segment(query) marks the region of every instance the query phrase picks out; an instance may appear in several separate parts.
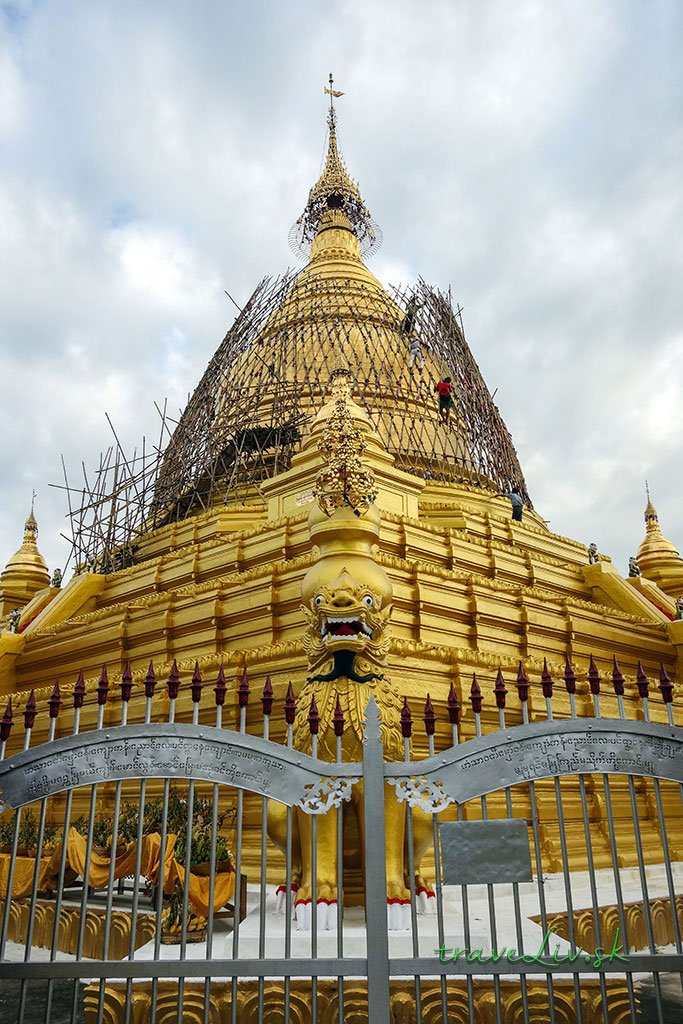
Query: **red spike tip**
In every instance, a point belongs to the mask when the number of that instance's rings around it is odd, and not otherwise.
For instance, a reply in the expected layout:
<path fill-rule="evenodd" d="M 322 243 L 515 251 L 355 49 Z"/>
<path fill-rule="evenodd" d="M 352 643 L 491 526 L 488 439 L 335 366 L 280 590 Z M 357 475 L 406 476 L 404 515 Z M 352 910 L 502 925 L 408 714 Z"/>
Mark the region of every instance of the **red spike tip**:
<path fill-rule="evenodd" d="M 664 703 L 669 704 L 673 702 L 673 684 L 665 669 L 663 663 L 660 663 L 659 686 Z"/>
<path fill-rule="evenodd" d="M 649 694 L 649 680 L 644 671 L 640 660 L 638 663 L 636 679 L 639 695 L 641 699 L 647 699 Z"/>
<path fill-rule="evenodd" d="M 2 719 L 0 721 L 0 742 L 6 742 L 9 737 L 13 724 L 12 704 L 11 697 L 8 700 Z"/>
<path fill-rule="evenodd" d="M 178 696 L 180 680 L 176 659 L 174 658 L 169 676 L 167 682 L 168 695 L 170 700 L 175 700 Z"/>
<path fill-rule="evenodd" d="M 215 698 L 215 702 L 217 706 L 224 706 L 227 687 L 225 677 L 223 664 L 221 664 L 218 674 L 216 684 L 214 688 Z"/>
<path fill-rule="evenodd" d="M 30 694 L 25 706 L 23 714 L 24 718 L 24 727 L 27 731 L 33 728 L 37 712 L 34 690 L 31 690 Z"/>
<path fill-rule="evenodd" d="M 551 698 L 553 694 L 553 690 L 554 682 L 548 668 L 546 659 L 544 657 L 544 665 L 541 677 L 542 690 L 544 698 Z"/>
<path fill-rule="evenodd" d="M 264 716 L 268 717 L 272 713 L 273 701 L 273 689 L 270 676 L 268 675 L 265 682 L 261 699 Z"/>
<path fill-rule="evenodd" d="M 340 737 L 343 735 L 345 724 L 345 717 L 340 702 L 339 695 L 337 695 L 335 710 L 333 718 L 334 733 L 336 737 Z"/>
<path fill-rule="evenodd" d="M 151 659 L 147 671 L 144 681 L 145 693 L 146 698 L 152 698 L 154 695 L 157 682 L 152 661 Z"/>
<path fill-rule="evenodd" d="M 506 701 L 507 689 L 505 685 L 501 669 L 499 668 L 498 670 L 494 687 L 494 692 L 497 709 L 504 709 L 506 705 Z"/>
<path fill-rule="evenodd" d="M 588 677 L 591 693 L 597 696 L 600 692 L 600 675 L 592 655 L 591 654 L 588 672 Z"/>
<path fill-rule="evenodd" d="M 401 712 L 401 725 L 402 735 L 404 739 L 410 738 L 412 733 L 412 716 L 407 697 L 404 697 L 404 703 Z"/>
<path fill-rule="evenodd" d="M 447 702 L 449 717 L 451 725 L 458 725 L 460 720 L 460 715 L 461 709 L 454 686 L 453 681 L 451 684 Z"/>
<path fill-rule="evenodd" d="M 312 697 L 309 711 L 308 720 L 309 728 L 312 735 L 317 735 L 319 731 L 320 716 L 315 697 Z"/>
<path fill-rule="evenodd" d="M 194 670 L 191 681 L 191 698 L 194 703 L 199 703 L 201 699 L 202 689 L 203 685 L 202 678 L 199 668 L 198 661 L 196 661 Z"/>
<path fill-rule="evenodd" d="M 625 691 L 625 683 L 623 675 L 621 672 L 615 656 L 613 656 L 612 683 L 616 695 L 623 696 Z"/>
<path fill-rule="evenodd" d="M 524 703 L 528 701 L 530 684 L 521 661 L 520 661 L 517 675 L 516 684 L 520 702 Z"/>
<path fill-rule="evenodd" d="M 571 661 L 568 654 L 565 654 L 565 660 L 564 681 L 567 692 L 574 695 L 576 691 L 576 678 Z"/>
<path fill-rule="evenodd" d="M 79 671 L 77 680 L 74 686 L 73 699 L 74 697 L 74 708 L 79 709 L 83 707 L 86 694 L 86 689 L 83 671 Z"/>
<path fill-rule="evenodd" d="M 471 688 L 470 697 L 471 702 L 474 714 L 477 715 L 481 714 L 483 700 L 478 682 L 477 681 L 476 674 L 473 674 L 473 680 Z"/>
<path fill-rule="evenodd" d="M 428 736 L 433 736 L 435 732 L 436 717 L 434 708 L 429 694 L 427 694 L 424 711 L 424 719 L 426 732 Z"/>
<path fill-rule="evenodd" d="M 103 664 L 97 688 L 97 700 L 99 705 L 103 705 L 107 703 L 109 688 L 109 683 L 106 665 Z"/>
<path fill-rule="evenodd" d="M 121 700 L 124 702 L 128 702 L 131 698 L 133 680 L 131 668 L 130 664 L 130 660 L 127 660 L 121 681 Z"/>
<path fill-rule="evenodd" d="M 248 704 L 250 689 L 248 678 L 247 670 L 245 665 L 238 687 L 238 702 L 240 708 L 246 708 Z"/>
<path fill-rule="evenodd" d="M 297 701 L 293 689 L 291 681 L 290 680 L 284 702 L 285 710 L 285 720 L 287 725 L 293 725 L 295 720 Z"/>
<path fill-rule="evenodd" d="M 55 720 L 58 716 L 62 702 L 59 684 L 59 680 L 56 680 L 50 697 L 48 701 L 49 713 L 49 717 Z"/>

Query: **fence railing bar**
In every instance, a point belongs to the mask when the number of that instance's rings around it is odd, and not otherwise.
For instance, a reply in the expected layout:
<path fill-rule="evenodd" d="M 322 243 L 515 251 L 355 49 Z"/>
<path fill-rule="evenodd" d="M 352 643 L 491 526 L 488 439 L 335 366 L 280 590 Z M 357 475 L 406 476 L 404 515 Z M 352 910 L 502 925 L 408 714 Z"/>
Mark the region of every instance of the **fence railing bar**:
<path fill-rule="evenodd" d="M 445 942 L 445 928 L 443 902 L 443 889 L 438 814 L 432 813 L 432 835 L 435 869 L 435 878 L 437 921 L 437 929 L 440 948 Z M 449 1024 L 448 997 L 446 979 L 443 975 L 440 980 L 441 1008 L 442 1008 L 443 1024 Z M 435 749 L 433 712 L 429 716 L 426 708 L 425 713 L 425 722 L 428 734 L 429 755 L 434 757 Z M 426 702 L 431 705 L 430 697 L 428 693 Z M 411 905 L 414 897 L 411 890 Z M 411 871 L 411 877 L 415 874 Z"/>
<path fill-rule="evenodd" d="M 602 946 L 600 914 L 599 910 L 600 904 L 597 890 L 592 839 L 591 834 L 585 779 L 583 775 L 577 775 L 582 813 L 582 817 L 586 850 L 591 898 L 592 916 L 597 946 Z M 605 1020 L 609 1020 L 609 1012 L 606 983 L 604 975 L 600 974 L 599 979 L 602 1010 Z M 570 712 L 572 718 L 577 718 L 575 692 L 569 691 Z"/>
<path fill-rule="evenodd" d="M 0 960 L 3 960 L 8 931 L 18 844 L 18 838 L 22 813 L 22 808 L 18 807 L 16 811 L 11 845 L 10 858 L 8 869 L 2 924 L 2 930 L 0 934 Z M 36 715 L 34 694 L 32 690 L 24 711 L 24 723 L 25 729 L 23 745 L 23 752 L 27 751 L 30 746 L 33 727 Z"/>
<path fill-rule="evenodd" d="M 311 854 L 311 876 L 310 905 L 311 941 L 311 959 L 316 960 L 318 956 L 318 898 L 317 876 L 318 854 L 317 844 L 318 826 L 318 816 L 314 814 L 310 818 Z M 318 991 L 317 978 L 312 977 L 311 988 L 311 1024 L 318 1024 Z M 317 757 L 318 739 L 317 732 L 313 732 L 311 737 L 312 743 L 311 753 L 313 757 Z"/>
<path fill-rule="evenodd" d="M 683 953 L 683 948 L 674 881 L 671 866 L 671 855 L 660 783 L 659 779 L 655 778 L 653 780 L 665 871 L 669 896 L 674 938 L 677 953 Z M 649 702 L 647 696 L 643 695 L 641 699 L 645 721 L 650 722 Z M 683 970 L 679 977 L 683 994 Z M 667 703 L 667 708 L 671 707 Z"/>
<path fill-rule="evenodd" d="M 547 909 L 545 895 L 545 882 L 541 843 L 538 805 L 534 781 L 529 781 L 528 786 L 531 814 L 531 821 L 534 840 L 534 856 L 536 871 L 536 882 L 539 905 L 539 911 L 543 933 L 547 935 L 548 927 Z M 529 725 L 529 715 L 528 702 L 529 684 L 521 662 L 516 683 L 522 711 L 522 721 L 524 725 Z M 546 976 L 546 982 L 548 993 L 548 1007 L 550 1024 L 556 1024 L 554 989 L 553 975 L 549 972 Z"/>
<path fill-rule="evenodd" d="M 486 883 L 490 933 L 492 950 L 496 950 L 498 945 L 497 938 L 497 928 L 494 887 L 492 883 Z M 471 700 L 474 714 L 476 738 L 480 738 L 482 734 L 481 721 L 481 692 L 474 674 L 472 683 Z M 496 975 L 493 979 L 494 987 L 494 993 L 496 1024 L 503 1024 L 503 1015 L 500 980 Z M 480 803 L 482 820 L 488 820 L 488 809 L 486 796 L 481 796 Z"/>
<path fill-rule="evenodd" d="M 285 910 L 284 929 L 284 957 L 289 960 L 291 954 L 291 946 L 293 907 L 292 879 L 293 835 L 293 811 L 291 806 L 287 806 L 286 813 L 285 872 L 285 882 L 284 905 Z M 291 691 L 291 682 L 288 696 L 285 700 L 286 734 L 286 745 L 289 749 L 293 748 L 293 726 L 296 703 Z M 284 980 L 284 1024 L 290 1024 L 291 982 L 287 976 Z"/>
<path fill-rule="evenodd" d="M 48 799 L 44 797 L 40 803 L 38 831 L 36 842 L 36 851 L 29 907 L 24 955 L 24 960 L 28 962 L 31 958 L 31 953 L 37 898 L 41 869 L 41 862 L 44 839 L 45 823 Z M 27 989 L 26 982 L 22 979 L 20 986 L 17 1020 L 18 1024 L 23 1024 L 26 1007 Z M 54 741 L 57 721 L 57 715 L 53 713 L 53 707 L 51 703 L 50 712 L 50 719 L 47 742 L 50 743 Z M 74 720 L 74 732 L 78 731 L 78 717 L 81 709 L 76 709 Z M 55 684 L 55 689 L 58 695 L 58 684 Z"/>
<path fill-rule="evenodd" d="M 566 837 L 562 790 L 559 778 L 555 777 L 553 781 L 555 797 L 562 864 L 562 870 L 567 914 L 569 941 L 574 953 L 577 948 L 573 903 L 571 875 Z M 553 684 L 544 659 L 544 678 L 543 682 L 545 698 L 546 719 L 552 722 L 553 716 L 551 696 Z M 577 1024 L 583 1024 L 583 1013 L 580 980 L 579 975 L 574 975 L 575 1010 Z"/>
<path fill-rule="evenodd" d="M 608 774 L 603 774 L 602 778 L 605 797 L 605 806 L 607 814 L 610 851 L 620 929 L 625 954 L 628 955 L 630 944 L 624 907 L 623 892 L 619 867 L 611 792 L 610 781 Z M 630 1011 L 633 1022 L 637 1020 L 637 1014 L 635 992 L 631 975 L 626 974 Z M 599 691 L 599 684 L 594 678 L 591 688 L 594 712 L 595 718 L 601 718 Z"/>
<path fill-rule="evenodd" d="M 633 776 L 628 774 L 627 778 L 635 841 L 639 877 L 643 901 L 643 913 L 650 952 L 654 954 L 656 950 L 648 884 L 647 880 L 635 786 Z M 653 980 L 657 1012 L 660 1024 L 665 1024 L 663 1013 L 660 973 L 654 973 Z M 622 696 L 617 696 L 620 718 L 625 718 L 623 700 Z"/>
<path fill-rule="evenodd" d="M 170 779 L 165 779 L 163 786 L 159 863 L 156 881 L 155 906 L 156 919 L 155 924 L 154 947 L 154 958 L 156 962 L 160 956 L 163 910 L 165 869 L 168 839 L 168 818 L 170 795 Z M 172 724 L 175 720 L 176 703 L 178 692 L 178 676 L 176 663 L 174 659 L 167 686 L 169 702 L 168 715 L 168 722 Z M 152 980 L 150 1003 L 150 1024 L 156 1024 L 158 989 L 158 977 L 154 976 Z"/>
<path fill-rule="evenodd" d="M 136 836 L 136 854 L 134 872 L 134 883 L 131 908 L 128 957 L 134 960 L 136 947 L 137 925 L 139 897 L 139 887 L 142 859 L 142 849 L 144 829 L 144 815 L 147 780 L 141 778 L 139 790 L 137 831 Z M 151 723 L 152 701 L 155 681 L 151 661 L 146 681 L 145 719 L 145 724 Z M 126 988 L 124 1024 L 130 1024 L 132 997 L 132 983 L 129 978 Z"/>
<path fill-rule="evenodd" d="M 515 921 L 515 928 L 518 952 L 524 954 L 524 944 L 519 887 L 519 883 L 513 881 L 512 886 Z M 529 1024 L 529 1010 L 526 978 L 522 975 L 520 979 L 520 985 L 522 1000 L 522 1008 L 524 1024 Z M 502 694 L 502 702 L 498 706 L 499 727 L 502 732 L 506 727 L 505 710 L 505 690 Z M 505 790 L 506 812 L 508 819 L 513 819 L 513 807 L 511 790 L 508 786 Z M 497 693 L 497 700 L 501 699 Z M 502 682 L 502 673 L 500 677 Z"/>
<path fill-rule="evenodd" d="M 243 827 L 243 810 L 244 798 L 243 791 L 240 787 L 237 791 L 237 798 L 235 866 L 236 878 L 234 899 L 232 957 L 237 962 L 239 955 L 239 941 L 241 909 L 241 874 Z M 247 706 L 249 691 L 245 668 L 238 691 L 239 707 L 239 733 L 246 733 L 246 722 Z M 238 1024 L 237 1011 L 237 976 L 233 976 L 231 984 L 231 1024 Z"/>
<path fill-rule="evenodd" d="M 179 955 L 181 961 L 186 959 L 189 906 L 189 895 L 192 859 L 193 827 L 195 795 L 195 780 L 190 778 L 188 788 L 186 832 L 185 830 L 185 858 L 183 884 L 181 937 Z M 197 726 L 199 719 L 199 695 L 201 691 L 201 678 L 196 693 L 193 685 L 192 700 L 192 725 Z M 182 1020 L 184 989 L 184 979 L 180 978 L 178 986 L 177 1003 L 178 1019 Z M 195 669 L 195 675 L 193 682 L 199 674 L 197 665 Z M 215 844 L 215 834 L 211 845 Z"/>
<path fill-rule="evenodd" d="M 267 823 L 268 801 L 267 797 L 261 797 L 261 816 L 260 831 L 261 835 L 260 850 L 260 881 L 259 904 L 259 959 L 266 959 L 266 926 L 267 868 Z M 269 677 L 262 697 L 263 713 L 262 735 L 265 740 L 269 740 L 269 733 L 270 715 L 272 707 L 272 688 Z M 257 1012 L 258 1024 L 264 1024 L 264 978 L 258 978 Z M 269 687 L 270 693 L 266 694 Z"/>
<path fill-rule="evenodd" d="M 456 747 L 459 743 L 458 729 L 460 717 L 460 707 L 452 684 L 449 699 L 449 712 L 451 723 L 452 746 Z M 471 934 L 469 908 L 469 899 L 467 891 L 467 887 L 464 883 L 460 888 L 463 918 L 463 931 L 466 947 L 471 949 Z M 468 1012 L 469 1024 L 475 1024 L 475 1008 L 474 989 L 472 977 L 468 975 L 466 979 L 468 1002 Z M 457 821 L 463 821 L 463 807 L 458 803 L 457 808 Z"/>
<path fill-rule="evenodd" d="M 342 959 L 344 955 L 343 921 L 344 913 L 343 855 L 343 826 L 344 818 L 343 807 L 341 803 L 336 812 L 337 868 L 337 923 L 336 927 L 337 935 L 337 959 Z M 344 981 L 343 976 L 337 976 L 337 1006 L 338 1018 L 340 1022 L 344 1021 Z M 340 764 L 343 760 L 343 736 L 341 731 L 336 733 L 336 759 Z"/>
<path fill-rule="evenodd" d="M 90 870 L 93 844 L 93 833 L 96 809 L 97 791 L 97 785 L 91 785 L 90 790 L 90 795 L 88 817 L 88 825 L 82 884 L 81 900 L 76 952 L 76 960 L 80 961 L 83 956 L 83 952 L 86 928 Z M 100 688 L 98 688 L 98 696 L 97 729 L 102 729 L 107 691 L 102 686 L 103 678 L 106 678 L 106 671 L 103 667 L 103 674 L 100 678 Z M 78 980 L 74 981 L 72 1000 L 72 1018 L 76 1019 L 78 1003 Z"/>
<path fill-rule="evenodd" d="M 105 912 L 103 936 L 102 960 L 106 960 L 108 956 L 114 892 L 115 856 L 117 847 L 121 797 L 122 782 L 118 781 L 115 785 L 109 871 Z M 104 1015 L 105 988 L 104 981 L 101 981 L 99 987 L 97 1017 L 97 1024 L 102 1024 Z M 124 699 L 124 694 L 122 689 L 121 710 L 121 726 L 126 726 L 128 713 L 128 700 Z M 70 790 L 67 795 L 67 801 L 71 794 Z"/>
<path fill-rule="evenodd" d="M 212 835 L 215 839 L 212 843 L 210 857 L 210 879 L 208 903 L 206 950 L 207 960 L 211 960 L 213 953 L 214 921 L 215 903 L 214 893 L 216 872 L 216 843 L 215 838 L 218 832 L 219 796 L 219 785 L 215 783 L 212 786 Z M 224 672 L 221 664 L 216 685 L 214 689 L 216 707 L 215 728 L 222 728 L 222 722 L 223 702 L 225 698 L 225 689 Z M 204 1003 L 203 1024 L 210 1024 L 211 984 L 211 978 L 206 976 L 204 986 Z M 235 885 L 240 881 L 236 878 Z"/>
<path fill-rule="evenodd" d="M 410 803 L 406 800 L 406 841 L 408 860 L 408 869 L 410 893 L 410 910 L 412 954 L 415 959 L 420 957 L 417 915 L 415 877 L 414 834 L 412 810 Z M 412 721 L 406 698 L 401 718 L 404 748 L 404 760 L 411 761 L 410 740 L 412 729 Z M 422 1024 L 423 1016 L 421 979 L 419 974 L 414 974 L 414 980 L 416 1024 Z"/>

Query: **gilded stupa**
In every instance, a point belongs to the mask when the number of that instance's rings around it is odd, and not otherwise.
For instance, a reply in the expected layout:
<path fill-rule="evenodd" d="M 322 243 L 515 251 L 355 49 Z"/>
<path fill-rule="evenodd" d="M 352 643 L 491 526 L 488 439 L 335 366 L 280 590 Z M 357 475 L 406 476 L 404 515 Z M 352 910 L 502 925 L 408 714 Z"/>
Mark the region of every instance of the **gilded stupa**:
<path fill-rule="evenodd" d="M 82 722 L 96 720 L 95 688 L 103 662 L 113 678 L 130 662 L 134 688 L 127 721 L 144 721 L 143 680 L 151 658 L 160 679 L 176 661 L 182 679 L 189 679 L 196 661 L 207 679 L 223 665 L 231 686 L 223 720 L 226 728 L 238 721 L 237 683 L 245 668 L 256 684 L 270 676 L 276 701 L 282 701 L 291 681 L 300 690 L 309 671 L 300 606 L 302 583 L 315 558 L 307 521 L 325 459 L 317 447 L 316 416 L 330 400 L 330 379 L 343 366 L 355 415 L 367 436 L 362 467 L 374 477 L 381 523 L 373 555 L 393 588 L 392 631 L 386 654 L 396 692 L 420 705 L 427 693 L 443 714 L 452 685 L 465 708 L 474 671 L 487 698 L 482 715 L 497 716 L 491 695 L 498 670 L 515 675 L 521 662 L 531 680 L 530 715 L 543 706 L 539 681 L 545 663 L 559 677 L 569 656 L 584 683 L 592 654 L 599 669 L 611 671 L 616 650 L 631 701 L 639 663 L 653 676 L 661 664 L 676 679 L 683 624 L 674 621 L 669 577 L 656 577 L 651 587 L 623 578 L 605 555 L 590 565 L 585 544 L 553 533 L 533 507 L 512 441 L 468 346 L 457 307 L 420 279 L 407 289 L 386 290 L 363 262 L 381 236 L 339 153 L 336 112 L 330 108 L 328 159 L 291 234 L 295 245 L 307 249 L 304 268 L 261 283 L 223 339 L 163 451 L 141 464 L 117 465 L 117 489 L 105 485 L 73 513 L 76 572 L 62 590 L 50 589 L 44 564 L 36 562 L 35 589 L 24 594 L 21 633 L 0 635 L 0 697 L 11 694 L 19 711 L 33 688 L 39 704 L 48 700 L 54 679 L 73 680 L 82 669 L 88 691 Z M 434 387 L 448 376 L 452 382 L 453 407 L 442 417 Z M 243 858 L 247 872 L 257 857 L 256 817 L 246 815 L 252 838 Z M 522 522 L 512 521 L 507 493 L 516 486 L 525 505 Z M 594 836 L 596 862 L 609 856 L 609 833 L 601 825 Z M 183 686 L 175 713 L 180 722 L 193 716 L 189 687 Z M 551 870 L 558 868 L 558 849 L 548 830 L 542 853 Z M 648 524 L 649 547 L 639 553 L 644 576 L 660 535 Z M 627 827 L 631 812 L 624 798 L 616 803 L 615 828 Z M 555 810 L 539 784 L 541 818 L 552 823 Z M 119 720 L 115 693 L 105 708 L 105 724 Z M 250 707 L 246 728 L 260 729 L 260 719 Z M 463 737 L 473 734 L 473 716 L 464 714 Z M 558 695 L 556 714 L 567 714 L 567 696 Z M 425 754 L 426 738 L 413 741 L 416 756 Z M 45 715 L 37 717 L 36 738 L 47 728 Z M 511 723 L 522 719 L 518 705 L 508 713 Z M 281 738 L 283 726 L 273 720 L 272 738 Z M 63 714 L 58 729 L 69 730 L 68 714 Z M 598 796 L 591 811 L 602 822 Z"/>
<path fill-rule="evenodd" d="M 638 549 L 637 558 L 641 572 L 667 595 L 674 600 L 683 595 L 683 560 L 672 542 L 662 533 L 657 512 L 650 498 L 648 489 L 646 509 L 644 515 L 646 527 L 646 534 Z"/>
<path fill-rule="evenodd" d="M 22 544 L 8 561 L 0 577 L 0 618 L 16 608 L 22 609 L 38 592 L 48 586 L 50 578 L 46 563 L 37 546 L 38 526 L 32 503 L 31 511 L 25 522 Z"/>

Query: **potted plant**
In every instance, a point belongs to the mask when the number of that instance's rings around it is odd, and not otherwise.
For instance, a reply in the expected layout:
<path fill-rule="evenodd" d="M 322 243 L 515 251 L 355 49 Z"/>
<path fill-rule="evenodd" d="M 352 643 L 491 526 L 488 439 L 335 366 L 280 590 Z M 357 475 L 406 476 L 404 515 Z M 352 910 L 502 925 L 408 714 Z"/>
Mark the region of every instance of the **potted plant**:
<path fill-rule="evenodd" d="M 170 945 L 180 944 L 182 939 L 183 919 L 183 889 L 177 881 L 172 893 L 165 901 L 166 905 L 162 917 L 162 926 L 161 939 L 163 944 Z M 187 942 L 194 943 L 202 942 L 206 939 L 207 927 L 207 921 L 205 917 L 196 915 L 189 906 L 186 933 Z"/>
<path fill-rule="evenodd" d="M 112 857 L 112 829 L 114 822 L 111 817 L 100 816 L 95 818 L 92 828 L 92 848 L 99 857 Z M 79 834 L 87 839 L 89 821 L 85 813 L 71 822 L 73 826 Z M 118 856 L 124 849 L 118 845 L 114 857 Z"/>
<path fill-rule="evenodd" d="M 20 856 L 35 856 L 38 836 L 38 823 L 32 810 L 28 809 L 22 814 L 20 826 L 18 834 L 18 841 L 17 854 Z"/>
<path fill-rule="evenodd" d="M 177 837 L 175 852 L 176 860 L 184 866 L 189 862 L 190 871 L 195 874 L 209 876 L 212 845 L 214 841 L 213 826 L 213 803 L 209 798 L 196 796 L 193 807 L 190 854 L 188 858 L 186 847 L 188 802 L 180 800 L 180 807 L 175 808 L 178 819 L 173 821 Z M 216 872 L 226 872 L 232 870 L 232 855 L 226 839 L 217 832 L 215 838 Z M 230 812 L 226 811 L 217 814 L 217 829 L 221 828 Z"/>
<path fill-rule="evenodd" d="M 136 842 L 138 833 L 139 811 L 139 803 L 124 803 L 120 812 L 118 834 L 126 843 Z M 145 802 L 143 810 L 143 822 L 142 835 L 149 835 L 156 832 L 160 832 L 162 823 L 163 803 L 159 797 Z"/>
<path fill-rule="evenodd" d="M 44 826 L 43 843 L 43 852 L 52 852 L 56 847 L 58 842 L 59 832 L 58 826 L 54 823 L 50 822 L 46 822 Z"/>
<path fill-rule="evenodd" d="M 15 817 L 13 813 L 11 816 L 0 820 L 0 853 L 6 854 L 11 852 L 11 848 L 14 836 L 14 825 Z"/>

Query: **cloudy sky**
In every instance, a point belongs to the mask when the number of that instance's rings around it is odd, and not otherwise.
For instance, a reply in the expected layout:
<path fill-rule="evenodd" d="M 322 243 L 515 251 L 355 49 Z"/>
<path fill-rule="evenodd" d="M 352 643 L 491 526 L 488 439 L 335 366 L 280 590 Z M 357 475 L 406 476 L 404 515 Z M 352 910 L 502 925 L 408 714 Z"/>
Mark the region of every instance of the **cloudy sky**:
<path fill-rule="evenodd" d="M 17 548 L 34 487 L 42 550 L 51 568 L 67 560 L 65 496 L 47 485 L 61 480 L 61 452 L 74 477 L 112 441 L 104 414 L 108 411 L 126 445 L 159 431 L 154 401 L 182 407 L 234 316 L 224 288 L 243 304 L 261 277 L 292 264 L 286 236 L 320 170 L 325 141 L 325 81 L 331 69 L 345 95 L 338 107 L 344 156 L 385 236 L 384 247 L 369 266 L 386 283 L 423 278 L 452 292 L 463 307 L 467 338 L 514 438 L 535 505 L 558 533 L 597 544 L 622 567 L 643 536 L 644 481 L 647 477 L 665 534 L 683 547 L 683 61 L 683 6 L 676 0 L 486 0 L 365 0 L 249 3 L 8 0 L 0 4 L 0 420 L 0 564 Z"/>

